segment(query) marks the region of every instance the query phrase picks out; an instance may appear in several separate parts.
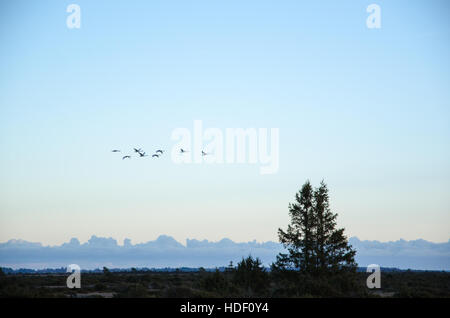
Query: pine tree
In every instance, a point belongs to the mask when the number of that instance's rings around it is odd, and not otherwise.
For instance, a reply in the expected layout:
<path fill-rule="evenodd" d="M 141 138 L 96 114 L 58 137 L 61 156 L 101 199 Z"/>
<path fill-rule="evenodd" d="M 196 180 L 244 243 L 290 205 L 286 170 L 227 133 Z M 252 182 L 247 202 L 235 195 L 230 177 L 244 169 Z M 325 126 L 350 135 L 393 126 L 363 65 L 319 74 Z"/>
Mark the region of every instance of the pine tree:
<path fill-rule="evenodd" d="M 352 270 L 356 269 L 356 264 L 354 260 L 355 252 L 348 243 L 347 239 L 344 234 L 344 228 L 336 229 L 336 219 L 338 215 L 333 213 L 330 208 L 329 201 L 328 189 L 323 180 L 319 187 L 314 192 L 314 211 L 317 229 L 316 232 L 315 248 L 317 259 L 316 264 L 317 264 L 316 268 L 318 272 L 336 271 L 344 269 L 348 269 Z"/>
<path fill-rule="evenodd" d="M 279 254 L 277 257 L 277 266 L 283 268 L 291 268 L 299 270 L 310 270 L 313 266 L 313 230 L 314 226 L 313 203 L 313 189 L 309 181 L 307 181 L 296 195 L 296 203 L 293 204 L 289 204 L 289 212 L 291 219 L 291 223 L 288 227 L 286 232 L 279 228 L 278 232 L 280 241 L 287 249 L 290 254 Z"/>
<path fill-rule="evenodd" d="M 241 260 L 237 265 L 236 269 L 234 273 L 234 283 L 240 287 L 244 288 L 245 292 L 245 296 L 250 296 L 256 293 L 262 294 L 268 286 L 269 282 L 267 273 L 261 262 L 260 258 L 253 258 L 251 255 L 246 258 Z"/>
<path fill-rule="evenodd" d="M 294 269 L 311 274 L 315 274 L 327 272 L 333 272 L 345 270 L 355 271 L 356 265 L 354 260 L 355 252 L 348 243 L 347 239 L 344 234 L 344 229 L 336 229 L 336 221 L 337 215 L 330 211 L 328 189 L 326 185 L 322 180 L 319 188 L 314 190 L 308 180 L 296 196 L 296 203 L 289 205 L 289 212 L 291 219 L 291 223 L 285 232 L 280 228 L 278 232 L 280 241 L 288 251 L 288 254 L 278 254 L 276 263 L 271 267 L 274 269 Z"/>

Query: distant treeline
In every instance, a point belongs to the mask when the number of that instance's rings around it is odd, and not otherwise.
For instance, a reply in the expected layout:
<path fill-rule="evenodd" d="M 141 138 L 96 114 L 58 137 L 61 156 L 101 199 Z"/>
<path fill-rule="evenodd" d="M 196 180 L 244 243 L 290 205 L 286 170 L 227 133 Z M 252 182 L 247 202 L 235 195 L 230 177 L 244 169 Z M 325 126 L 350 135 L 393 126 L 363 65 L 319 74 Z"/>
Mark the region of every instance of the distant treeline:
<path fill-rule="evenodd" d="M 204 271 L 209 272 L 216 272 L 214 271 L 225 272 L 228 267 L 222 266 L 223 267 L 209 268 L 197 267 L 193 268 L 189 267 L 173 268 L 169 267 L 165 268 L 114 268 L 108 269 L 112 272 L 121 273 L 133 272 L 135 271 L 144 273 L 145 272 L 182 272 L 186 273 L 193 272 L 200 272 Z M 63 267 L 59 268 L 31 269 L 25 268 L 16 269 L 5 267 L 0 267 L 0 270 L 4 273 L 8 275 L 23 274 L 67 274 L 67 268 Z M 393 272 L 450 272 L 450 271 L 422 270 L 408 269 L 404 269 L 385 267 L 381 267 L 380 269 L 382 273 Z M 85 269 L 80 270 L 83 273 L 103 273 L 103 269 L 98 268 L 93 270 Z M 366 272 L 367 267 L 358 267 L 356 272 Z M 270 272 L 270 267 L 265 267 L 266 272 Z"/>

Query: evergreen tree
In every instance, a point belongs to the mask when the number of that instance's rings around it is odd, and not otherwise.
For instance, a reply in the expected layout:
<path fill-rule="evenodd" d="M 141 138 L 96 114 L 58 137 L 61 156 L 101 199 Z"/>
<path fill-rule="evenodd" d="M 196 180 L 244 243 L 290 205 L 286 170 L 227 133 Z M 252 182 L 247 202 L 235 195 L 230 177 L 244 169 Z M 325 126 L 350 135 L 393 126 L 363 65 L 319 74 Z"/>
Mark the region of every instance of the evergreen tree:
<path fill-rule="evenodd" d="M 256 293 L 262 294 L 268 286 L 269 281 L 267 273 L 261 262 L 260 258 L 254 258 L 251 256 L 246 257 L 248 258 L 243 259 L 238 263 L 234 273 L 234 283 L 240 287 L 244 288 L 245 292 L 245 296 L 250 296 Z"/>
<path fill-rule="evenodd" d="M 335 271 L 343 269 L 348 269 L 352 270 L 356 269 L 356 265 L 354 258 L 356 251 L 351 248 L 344 234 L 344 228 L 336 229 L 336 222 L 337 214 L 332 213 L 330 209 L 329 200 L 328 189 L 323 180 L 319 187 L 314 192 L 314 211 L 317 229 L 316 232 L 315 248 L 317 259 L 316 263 L 317 265 L 316 269 L 320 272 L 331 271 Z"/>
<path fill-rule="evenodd" d="M 313 188 L 308 180 L 296 195 L 296 203 L 289 204 L 289 214 L 291 218 L 291 222 L 286 231 L 286 232 L 279 228 L 278 233 L 280 241 L 287 249 L 290 254 L 284 254 L 280 253 L 277 257 L 276 267 L 287 268 L 291 268 L 304 271 L 308 271 L 314 267 L 313 242 L 314 233 L 313 194 Z"/>
<path fill-rule="evenodd" d="M 288 254 L 278 254 L 276 263 L 272 265 L 272 270 L 278 270 L 295 269 L 305 273 L 314 274 L 345 270 L 356 271 L 356 264 L 354 260 L 355 252 L 348 243 L 347 239 L 344 234 L 344 229 L 336 229 L 336 221 L 337 215 L 330 211 L 328 190 L 326 184 L 322 181 L 319 187 L 314 190 L 308 180 L 296 196 L 296 202 L 289 205 L 289 212 L 291 219 L 291 223 L 285 232 L 280 228 L 278 232 L 280 241 L 288 251 Z"/>

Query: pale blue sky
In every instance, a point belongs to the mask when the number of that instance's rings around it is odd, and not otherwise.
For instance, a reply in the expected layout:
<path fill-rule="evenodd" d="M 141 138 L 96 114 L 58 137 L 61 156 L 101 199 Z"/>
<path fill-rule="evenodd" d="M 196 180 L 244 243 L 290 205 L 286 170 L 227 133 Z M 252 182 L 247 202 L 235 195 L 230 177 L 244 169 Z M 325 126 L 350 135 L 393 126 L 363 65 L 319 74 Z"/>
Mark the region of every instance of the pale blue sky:
<path fill-rule="evenodd" d="M 323 177 L 330 187 L 332 209 L 339 214 L 338 221 L 348 235 L 370 240 L 423 239 L 447 242 L 450 228 L 450 62 L 450 4 L 446 1 L 209 1 L 80 1 L 2 1 L 0 7 L 0 147 L 0 241 L 18 238 L 58 245 L 74 236 L 85 242 L 91 235 L 131 238 L 134 243 L 151 240 L 164 233 L 182 241 L 187 238 L 216 240 L 226 236 L 236 241 L 259 240 L 276 240 L 277 227 L 286 227 L 289 220 L 287 206 L 307 178 L 317 185 Z M 174 165 L 168 156 L 158 160 L 120 160 L 109 151 L 140 146 L 149 151 L 160 147 L 169 150 L 175 142 L 170 139 L 171 131 L 178 127 L 192 128 L 194 119 L 203 120 L 204 127 L 276 127 L 280 129 L 280 167 L 277 174 L 260 176 L 258 165 Z M 368 29 L 366 6 L 375 2 L 381 6 L 381 29 Z M 66 8 L 71 2 L 81 6 L 81 29 L 68 29 Z"/>

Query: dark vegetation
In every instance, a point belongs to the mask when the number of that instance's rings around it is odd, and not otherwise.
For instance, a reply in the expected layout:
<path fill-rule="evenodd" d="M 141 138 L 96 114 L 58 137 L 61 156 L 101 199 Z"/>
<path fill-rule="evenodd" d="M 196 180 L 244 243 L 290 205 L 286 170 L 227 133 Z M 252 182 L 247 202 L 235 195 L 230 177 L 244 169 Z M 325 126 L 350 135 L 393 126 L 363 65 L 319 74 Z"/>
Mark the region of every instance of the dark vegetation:
<path fill-rule="evenodd" d="M 371 290 L 366 287 L 366 279 L 370 273 L 358 272 L 349 280 L 344 276 L 324 276 L 319 278 L 301 274 L 292 276 L 292 281 L 287 277 L 280 279 L 276 273 L 255 268 L 255 259 L 246 259 L 245 263 L 253 263 L 250 267 L 242 264 L 240 269 L 217 271 L 176 272 L 136 271 L 111 272 L 107 274 L 101 273 L 81 273 L 81 289 L 70 289 L 66 287 L 66 280 L 69 274 L 18 274 L 0 275 L 0 297 L 450 297 L 450 272 L 423 272 L 407 271 L 381 272 L 381 289 Z"/>
<path fill-rule="evenodd" d="M 286 230 L 278 229 L 279 238 L 288 253 L 278 255 L 276 260 L 269 269 L 263 267 L 260 260 L 251 256 L 242 259 L 235 267 L 231 264 L 222 270 L 208 271 L 202 268 L 195 271 L 155 271 L 131 269 L 131 271 L 112 271 L 105 267 L 102 271 L 81 273 L 81 289 L 70 289 L 66 287 L 67 273 L 41 274 L 6 274 L 0 269 L 0 297 L 450 297 L 450 272 L 381 271 L 381 289 L 368 289 L 365 282 L 370 273 L 357 271 L 357 265 L 354 260 L 355 252 L 349 244 L 342 228 L 336 228 L 336 215 L 330 210 L 327 186 L 323 182 L 315 190 L 308 181 L 296 195 L 296 203 L 288 205 L 291 221 Z"/>

